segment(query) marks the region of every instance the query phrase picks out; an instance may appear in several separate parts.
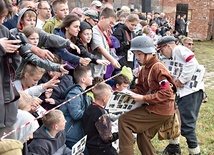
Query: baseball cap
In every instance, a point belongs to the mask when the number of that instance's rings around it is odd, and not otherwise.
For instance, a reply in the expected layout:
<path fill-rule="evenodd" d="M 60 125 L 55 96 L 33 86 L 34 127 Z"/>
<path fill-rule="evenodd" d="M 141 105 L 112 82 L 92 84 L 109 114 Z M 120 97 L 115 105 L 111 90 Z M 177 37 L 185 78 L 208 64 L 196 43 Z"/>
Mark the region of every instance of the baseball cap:
<path fill-rule="evenodd" d="M 96 0 L 95 0 L 90 4 L 92 5 L 96 5 L 94 6 L 101 7 L 102 5 L 102 3 L 100 1 Z"/>

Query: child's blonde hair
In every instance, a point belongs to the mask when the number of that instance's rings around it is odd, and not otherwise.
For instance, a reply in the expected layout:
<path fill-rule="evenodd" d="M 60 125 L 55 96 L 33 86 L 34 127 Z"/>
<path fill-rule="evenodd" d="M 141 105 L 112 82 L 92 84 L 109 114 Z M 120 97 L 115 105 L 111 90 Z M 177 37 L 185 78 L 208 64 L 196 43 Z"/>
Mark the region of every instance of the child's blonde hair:
<path fill-rule="evenodd" d="M 63 116 L 63 115 L 62 111 L 56 109 L 52 111 L 51 111 L 42 118 L 42 121 L 45 127 L 49 130 L 53 129 L 53 126 L 58 123 L 59 123 L 61 116 Z"/>
<path fill-rule="evenodd" d="M 31 76 L 33 76 L 37 74 L 39 74 L 40 75 L 45 73 L 45 69 L 41 68 L 38 66 L 28 62 L 23 66 L 23 68 L 20 74 L 20 79 L 24 77 L 25 73 L 27 73 Z"/>
<path fill-rule="evenodd" d="M 20 97 L 17 102 L 18 102 L 18 109 L 24 110 L 27 111 L 31 110 L 31 105 L 32 99 L 28 94 L 23 91 L 19 91 Z"/>
<path fill-rule="evenodd" d="M 113 90 L 112 89 L 108 84 L 104 83 L 99 83 L 94 87 L 93 91 L 94 97 L 95 100 L 99 100 L 103 98 L 104 95 L 108 95 L 106 94 L 109 90 Z"/>

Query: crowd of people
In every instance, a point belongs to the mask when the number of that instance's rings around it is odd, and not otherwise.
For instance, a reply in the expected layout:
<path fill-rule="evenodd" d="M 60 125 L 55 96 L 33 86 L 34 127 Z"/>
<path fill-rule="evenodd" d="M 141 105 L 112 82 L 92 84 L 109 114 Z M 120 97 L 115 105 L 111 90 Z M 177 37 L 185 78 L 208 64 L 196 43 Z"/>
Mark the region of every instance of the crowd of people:
<path fill-rule="evenodd" d="M 155 12 L 151 13 L 142 13 L 138 9 L 133 10 L 126 6 L 116 9 L 108 2 L 102 3 L 98 0 L 91 2 L 90 6 L 82 8 L 76 7 L 71 9 L 67 0 L 38 0 L 21 0 L 18 4 L 12 3 L 8 0 L 0 0 L 0 54 L 1 58 L 0 77 L 0 137 L 7 136 L 0 140 L 0 154 L 8 153 L 28 155 L 32 154 L 39 155 L 65 155 L 72 154 L 72 147 L 87 134 L 86 149 L 80 154 L 89 155 L 134 155 L 133 145 L 135 140 L 142 155 L 154 155 L 156 152 L 150 140 L 157 134 L 162 125 L 174 115 L 177 106 L 180 112 L 181 124 L 181 135 L 186 138 L 190 155 L 201 155 L 196 133 L 196 124 L 204 93 L 203 82 L 197 80 L 199 87 L 194 83 L 189 87 L 190 82 L 199 68 L 199 64 L 194 54 L 193 47 L 193 39 L 185 36 L 185 16 L 176 18 L 175 27 L 167 18 L 164 13 Z M 137 102 L 148 103 L 127 112 L 119 112 L 111 113 L 105 108 L 111 97 L 112 91 L 123 91 L 128 90 L 132 92 L 131 98 Z M 156 153 L 171 155 L 181 154 L 179 137 L 169 140 L 169 145 L 163 150 Z M 164 62 L 169 59 L 172 64 L 179 64 L 180 73 L 176 76 Z M 112 133 L 112 124 L 118 120 L 118 131 Z M 119 140 L 119 148 L 112 146 L 112 142 Z M 115 75 L 115 79 L 107 79 Z M 69 101 L 63 105 L 63 101 Z M 10 133 L 13 129 L 15 132 Z M 17 130 L 21 125 L 21 129 Z"/>

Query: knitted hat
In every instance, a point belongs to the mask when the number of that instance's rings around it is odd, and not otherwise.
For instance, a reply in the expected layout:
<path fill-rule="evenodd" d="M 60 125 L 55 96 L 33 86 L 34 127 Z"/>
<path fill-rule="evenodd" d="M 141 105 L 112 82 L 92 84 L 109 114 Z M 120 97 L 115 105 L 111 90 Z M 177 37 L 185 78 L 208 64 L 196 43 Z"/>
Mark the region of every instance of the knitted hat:
<path fill-rule="evenodd" d="M 92 29 L 91 25 L 88 23 L 84 21 L 80 23 L 80 32 L 81 32 L 87 29 Z"/>
<path fill-rule="evenodd" d="M 121 72 L 120 73 L 128 77 L 131 82 L 133 79 L 133 75 L 132 71 L 130 67 L 123 66 Z"/>

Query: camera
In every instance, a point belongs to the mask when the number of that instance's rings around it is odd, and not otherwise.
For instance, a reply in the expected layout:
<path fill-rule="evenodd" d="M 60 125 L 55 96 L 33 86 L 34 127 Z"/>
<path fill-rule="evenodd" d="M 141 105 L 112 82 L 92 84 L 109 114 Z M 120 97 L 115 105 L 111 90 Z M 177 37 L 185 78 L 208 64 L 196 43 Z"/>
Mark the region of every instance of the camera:
<path fill-rule="evenodd" d="M 18 50 L 21 57 L 22 55 L 22 57 L 26 55 L 26 54 L 31 52 L 30 49 L 29 43 L 28 40 L 24 34 L 20 32 L 16 33 L 18 34 L 12 35 L 11 36 L 9 39 L 10 40 L 19 40 L 22 42 L 17 45 L 21 45 L 20 46 Z"/>
<path fill-rule="evenodd" d="M 165 32 L 171 30 L 172 28 L 173 27 L 169 24 L 171 23 L 168 23 L 166 20 L 163 24 L 164 30 Z"/>

